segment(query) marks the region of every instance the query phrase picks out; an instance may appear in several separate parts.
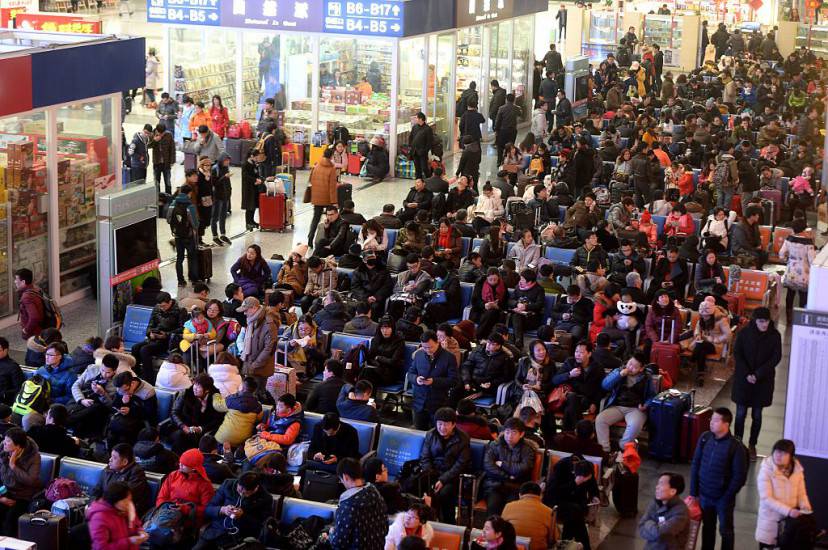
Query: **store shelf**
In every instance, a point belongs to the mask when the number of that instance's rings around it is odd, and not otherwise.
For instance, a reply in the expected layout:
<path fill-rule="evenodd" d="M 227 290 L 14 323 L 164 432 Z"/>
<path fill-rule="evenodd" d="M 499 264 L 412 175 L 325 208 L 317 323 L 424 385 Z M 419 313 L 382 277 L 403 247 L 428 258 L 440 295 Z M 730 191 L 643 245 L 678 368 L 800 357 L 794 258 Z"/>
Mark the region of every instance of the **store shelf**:
<path fill-rule="evenodd" d="M 95 259 L 90 259 L 81 264 L 60 272 L 60 276 L 62 277 L 65 275 L 71 274 L 86 268 L 95 263 Z"/>
<path fill-rule="evenodd" d="M 73 224 L 71 225 L 66 226 L 62 226 L 58 229 L 63 230 L 67 230 L 79 227 L 93 223 L 97 220 L 94 219 L 90 219 L 90 220 Z"/>
<path fill-rule="evenodd" d="M 60 251 L 61 254 L 86 246 L 93 245 L 96 243 L 96 239 L 95 239 L 67 247 L 63 247 Z"/>

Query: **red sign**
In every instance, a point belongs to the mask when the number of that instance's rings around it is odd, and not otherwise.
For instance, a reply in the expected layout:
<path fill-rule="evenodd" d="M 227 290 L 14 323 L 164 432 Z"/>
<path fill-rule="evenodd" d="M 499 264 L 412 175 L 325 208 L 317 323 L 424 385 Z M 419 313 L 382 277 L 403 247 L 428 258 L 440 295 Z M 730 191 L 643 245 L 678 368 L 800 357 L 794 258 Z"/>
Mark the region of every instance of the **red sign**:
<path fill-rule="evenodd" d="M 0 59 L 0 96 L 3 100 L 0 104 L 0 116 L 4 116 L 32 110 L 32 69 L 30 55 Z"/>
<path fill-rule="evenodd" d="M 18 7 L 6 7 L 0 8 L 0 27 L 4 28 L 8 28 L 10 27 L 9 23 L 19 14 L 27 11 L 25 6 L 20 6 Z"/>
<path fill-rule="evenodd" d="M 110 285 L 114 286 L 138 276 L 158 268 L 160 260 L 156 259 L 116 275 L 110 278 Z"/>
<path fill-rule="evenodd" d="M 72 15 L 35 13 L 21 13 L 15 17 L 15 28 L 25 30 L 32 30 L 52 32 L 86 34 L 102 34 L 102 22 L 99 20 L 91 20 Z"/>

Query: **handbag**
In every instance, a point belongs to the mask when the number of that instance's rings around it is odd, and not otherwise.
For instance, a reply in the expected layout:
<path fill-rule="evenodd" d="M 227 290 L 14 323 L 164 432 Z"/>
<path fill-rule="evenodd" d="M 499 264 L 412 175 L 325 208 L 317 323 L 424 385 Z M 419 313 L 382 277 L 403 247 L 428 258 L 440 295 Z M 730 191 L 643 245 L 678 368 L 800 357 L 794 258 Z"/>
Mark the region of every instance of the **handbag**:
<path fill-rule="evenodd" d="M 542 415 L 544 412 L 544 408 L 541 400 L 537 393 L 533 390 L 524 390 L 522 395 L 514 412 L 514 416 L 520 418 L 520 411 L 525 407 L 530 407 L 536 411 L 537 413 Z"/>
<path fill-rule="evenodd" d="M 802 513 L 796 518 L 788 516 L 778 522 L 777 546 L 782 550 L 789 550 L 813 548 L 817 540 L 818 530 L 815 519 L 812 513 Z"/>
<path fill-rule="evenodd" d="M 568 394 L 574 390 L 570 384 L 562 384 L 562 385 L 555 387 L 550 393 L 547 399 L 547 407 L 550 412 L 557 412 L 561 410 L 565 404 Z"/>
<path fill-rule="evenodd" d="M 263 438 L 260 434 L 256 434 L 245 441 L 244 448 L 245 457 L 253 462 L 266 454 L 281 451 L 281 446 L 277 443 Z"/>
<path fill-rule="evenodd" d="M 303 198 L 303 203 L 308 204 L 306 203 L 311 203 L 311 199 L 312 195 L 311 186 L 309 185 L 305 188 Z"/>

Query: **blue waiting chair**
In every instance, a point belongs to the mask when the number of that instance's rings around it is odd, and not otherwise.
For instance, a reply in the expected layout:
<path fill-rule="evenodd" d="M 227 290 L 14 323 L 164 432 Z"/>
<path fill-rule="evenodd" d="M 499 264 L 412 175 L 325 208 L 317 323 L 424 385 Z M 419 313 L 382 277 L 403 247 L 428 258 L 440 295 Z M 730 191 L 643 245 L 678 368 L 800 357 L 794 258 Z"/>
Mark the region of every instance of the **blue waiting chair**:
<path fill-rule="evenodd" d="M 663 235 L 666 222 L 666 216 L 653 215 L 652 218 L 653 223 L 657 226 L 657 234 L 660 239 Z"/>
<path fill-rule="evenodd" d="M 471 250 L 472 239 L 468 237 L 461 237 L 461 257 L 464 258 L 468 256 Z"/>
<path fill-rule="evenodd" d="M 157 412 L 159 424 L 171 417 L 172 412 L 177 395 L 178 393 L 156 388 L 156 396 L 158 405 Z"/>
<path fill-rule="evenodd" d="M 572 249 L 566 249 L 551 247 L 545 247 L 544 256 L 551 261 L 558 264 L 570 265 L 575 255 L 576 250 Z"/>
<path fill-rule="evenodd" d="M 156 501 L 156 499 L 163 481 L 164 475 L 154 472 L 146 472 L 145 474 L 150 490 L 150 494 L 151 498 L 150 502 L 154 504 Z"/>
<path fill-rule="evenodd" d="M 323 503 L 289 497 L 283 499 L 280 519 L 280 523 L 284 525 L 288 525 L 298 518 L 307 518 L 314 515 L 322 518 L 326 525 L 333 522 L 337 506 Z"/>
<path fill-rule="evenodd" d="M 58 461 L 59 457 L 56 455 L 41 452 L 40 455 L 41 460 L 40 475 L 40 479 L 43 489 L 46 489 L 55 476 Z"/>
<path fill-rule="evenodd" d="M 280 260 L 267 259 L 266 262 L 270 269 L 273 283 L 277 281 L 280 270 L 281 271 L 284 261 Z"/>
<path fill-rule="evenodd" d="M 68 478 L 76 481 L 83 491 L 90 494 L 98 483 L 105 468 L 106 464 L 75 458 L 67 457 L 60 460 L 58 471 L 58 477 Z"/>
<path fill-rule="evenodd" d="M 386 250 L 389 254 L 396 242 L 399 230 L 397 229 L 385 229 L 386 234 L 388 238 L 387 247 L 386 245 Z"/>
<path fill-rule="evenodd" d="M 152 312 L 152 308 L 144 306 L 132 305 L 127 306 L 123 323 L 117 323 L 106 332 L 106 337 L 116 335 L 123 338 L 125 350 L 130 351 L 135 344 L 145 341 L 147 336 L 147 330 L 150 320 Z"/>
<path fill-rule="evenodd" d="M 380 426 L 379 439 L 377 447 L 377 457 L 381 459 L 388 469 L 390 479 L 397 479 L 404 463 L 420 457 L 426 432 L 384 424 Z"/>

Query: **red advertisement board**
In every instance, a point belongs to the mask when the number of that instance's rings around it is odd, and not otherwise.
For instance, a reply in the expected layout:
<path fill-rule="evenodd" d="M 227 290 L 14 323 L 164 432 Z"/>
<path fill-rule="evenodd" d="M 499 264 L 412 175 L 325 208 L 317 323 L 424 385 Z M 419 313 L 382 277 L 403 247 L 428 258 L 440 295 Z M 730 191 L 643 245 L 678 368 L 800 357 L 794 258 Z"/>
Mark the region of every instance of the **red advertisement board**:
<path fill-rule="evenodd" d="M 15 19 L 15 26 L 17 29 L 67 33 L 90 34 L 102 34 L 102 22 L 99 20 L 92 20 L 77 16 L 71 15 L 36 13 L 19 13 Z"/>
<path fill-rule="evenodd" d="M 27 11 L 26 6 L 21 6 L 17 7 L 4 7 L 0 8 L 0 27 L 5 28 L 11 27 L 10 22 L 19 14 Z"/>

